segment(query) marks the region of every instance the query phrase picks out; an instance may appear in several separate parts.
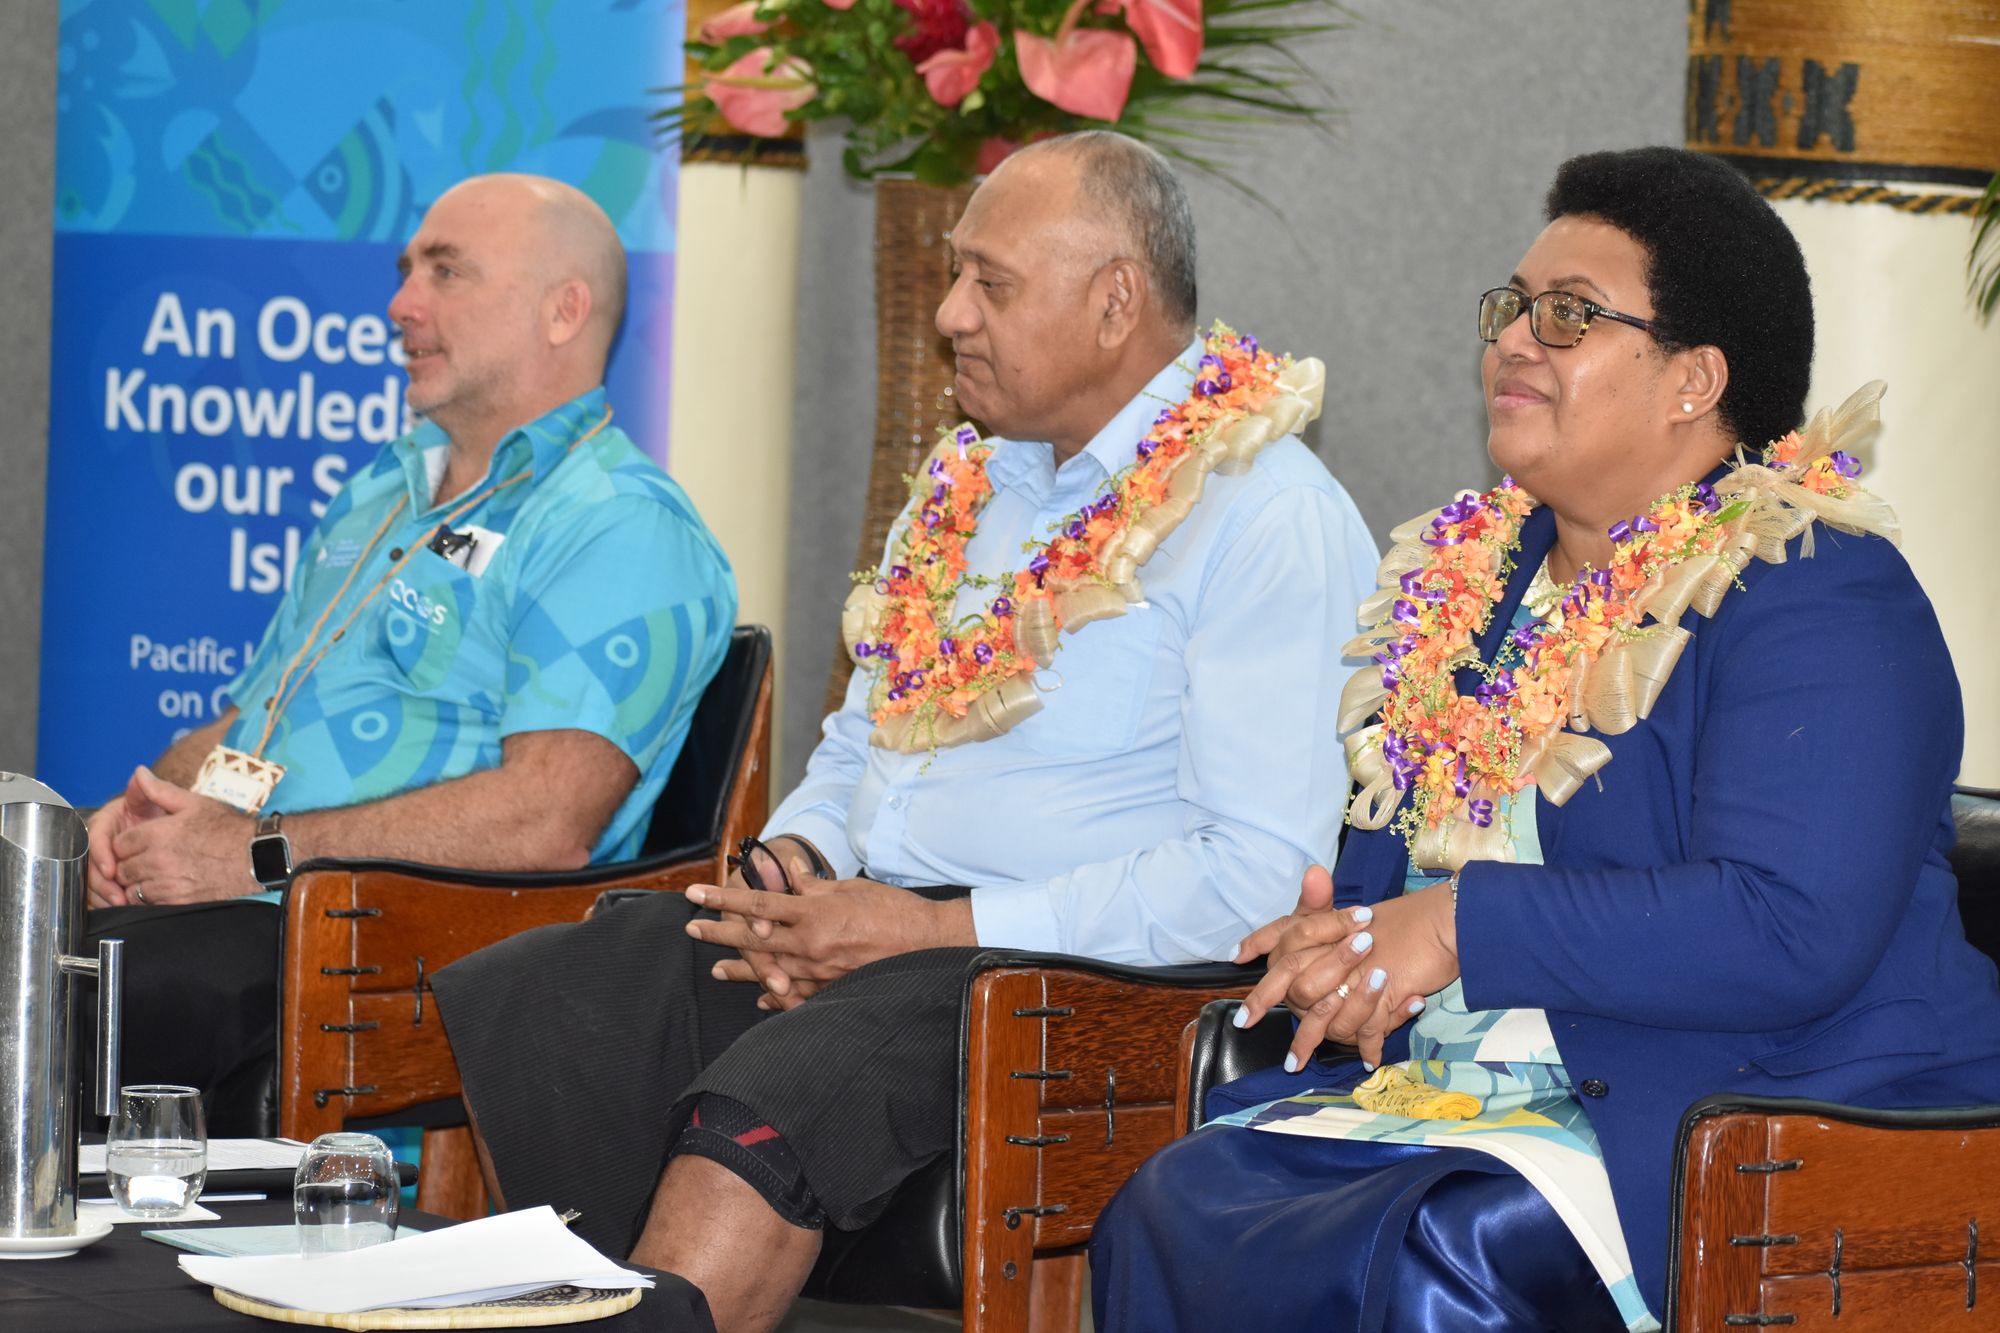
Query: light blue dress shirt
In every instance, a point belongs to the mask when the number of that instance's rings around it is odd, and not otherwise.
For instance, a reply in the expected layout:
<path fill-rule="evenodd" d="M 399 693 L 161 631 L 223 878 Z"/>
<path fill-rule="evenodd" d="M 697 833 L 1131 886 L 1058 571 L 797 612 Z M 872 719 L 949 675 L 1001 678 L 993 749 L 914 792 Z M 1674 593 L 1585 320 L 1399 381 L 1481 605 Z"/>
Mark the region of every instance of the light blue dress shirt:
<path fill-rule="evenodd" d="M 1068 635 L 1038 679 L 1044 709 L 998 738 L 923 755 L 870 747 L 866 672 L 856 670 L 841 709 L 828 717 L 802 783 L 772 814 L 765 837 L 788 831 L 812 839 L 844 877 L 862 873 L 893 884 L 967 884 L 980 944 L 1072 953 L 1116 961 L 1156 964 L 1230 958 L 1243 934 L 1292 908 L 1306 864 L 1331 861 L 1348 777 L 1336 726 L 1338 694 L 1349 670 L 1335 654 L 1354 631 L 1357 603 L 1373 589 L 1377 552 L 1348 495 L 1295 437 L 1269 444 L 1242 476 L 1209 476 L 1203 500 L 1139 572 L 1146 600 Z M 1023 565 L 1022 542 L 1044 538 L 1129 462 L 1160 409 L 1188 395 L 1199 341 L 1159 373 L 1082 451 L 1057 468 L 1050 443 L 998 441 L 987 470 L 995 491 L 966 550 L 970 572 L 995 576 Z M 960 612 L 978 608 L 980 592 L 963 594 Z"/>

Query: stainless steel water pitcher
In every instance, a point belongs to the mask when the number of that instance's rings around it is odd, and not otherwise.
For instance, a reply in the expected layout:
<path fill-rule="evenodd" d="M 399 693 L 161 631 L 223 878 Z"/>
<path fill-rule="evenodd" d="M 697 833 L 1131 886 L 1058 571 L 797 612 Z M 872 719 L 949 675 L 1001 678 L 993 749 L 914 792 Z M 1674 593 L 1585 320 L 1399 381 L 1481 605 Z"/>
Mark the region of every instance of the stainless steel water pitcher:
<path fill-rule="evenodd" d="M 25 776 L 0 771 L 0 1237 L 20 1238 L 74 1235 L 76 1230 L 78 1112 L 70 1030 L 72 977 L 98 977 L 96 1110 L 107 1117 L 117 1110 L 122 940 L 101 940 L 96 959 L 75 956 L 84 934 L 87 833 L 83 818 L 52 790 Z"/>

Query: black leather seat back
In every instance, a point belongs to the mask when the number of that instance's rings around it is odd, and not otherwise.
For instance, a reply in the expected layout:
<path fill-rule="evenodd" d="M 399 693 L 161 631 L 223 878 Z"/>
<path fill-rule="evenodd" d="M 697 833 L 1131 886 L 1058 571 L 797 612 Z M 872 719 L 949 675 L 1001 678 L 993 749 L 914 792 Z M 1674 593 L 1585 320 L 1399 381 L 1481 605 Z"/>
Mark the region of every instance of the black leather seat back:
<path fill-rule="evenodd" d="M 1962 788 L 1953 795 L 1952 806 L 1958 837 L 1950 858 L 1958 882 L 1960 911 L 1968 941 L 2000 962 L 2000 791 Z"/>
<path fill-rule="evenodd" d="M 773 651 L 770 631 L 761 625 L 735 627 L 725 658 L 697 704 L 684 745 L 657 800 L 640 856 L 644 860 L 669 851 L 712 849 L 720 839 L 737 763 L 751 758 L 745 753 L 748 736 L 754 723 L 758 694 Z"/>

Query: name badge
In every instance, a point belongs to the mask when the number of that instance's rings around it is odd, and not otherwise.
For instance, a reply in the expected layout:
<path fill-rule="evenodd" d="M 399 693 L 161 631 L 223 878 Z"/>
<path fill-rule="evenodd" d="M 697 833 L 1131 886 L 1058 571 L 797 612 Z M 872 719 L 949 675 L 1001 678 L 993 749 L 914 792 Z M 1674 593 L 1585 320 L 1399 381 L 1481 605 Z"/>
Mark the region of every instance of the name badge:
<path fill-rule="evenodd" d="M 193 793 L 216 799 L 252 815 L 259 812 L 285 774 L 285 766 L 218 743 L 204 759 L 192 787 Z"/>

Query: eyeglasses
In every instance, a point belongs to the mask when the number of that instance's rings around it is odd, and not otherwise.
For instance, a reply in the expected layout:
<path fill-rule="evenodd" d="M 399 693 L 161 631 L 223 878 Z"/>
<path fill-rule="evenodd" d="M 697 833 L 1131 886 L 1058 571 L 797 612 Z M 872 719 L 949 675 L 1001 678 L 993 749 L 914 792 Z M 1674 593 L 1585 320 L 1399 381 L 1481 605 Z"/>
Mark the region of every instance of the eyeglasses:
<path fill-rule="evenodd" d="M 1538 342 L 1553 349 L 1576 346 L 1583 338 L 1594 318 L 1603 317 L 1638 328 L 1657 338 L 1657 328 L 1647 320 L 1607 308 L 1571 292 L 1548 291 L 1532 298 L 1510 286 L 1487 290 L 1479 300 L 1479 336 L 1483 342 L 1492 343 L 1526 310 L 1530 316 L 1530 332 Z"/>
<path fill-rule="evenodd" d="M 753 890 L 793 894 L 797 892 L 781 859 L 757 837 L 745 835 L 739 842 L 738 854 L 727 856 L 728 866 L 741 869 L 746 885 Z M 761 853 L 777 871 L 779 882 L 776 886 L 766 884 L 755 863 L 756 853 Z"/>

